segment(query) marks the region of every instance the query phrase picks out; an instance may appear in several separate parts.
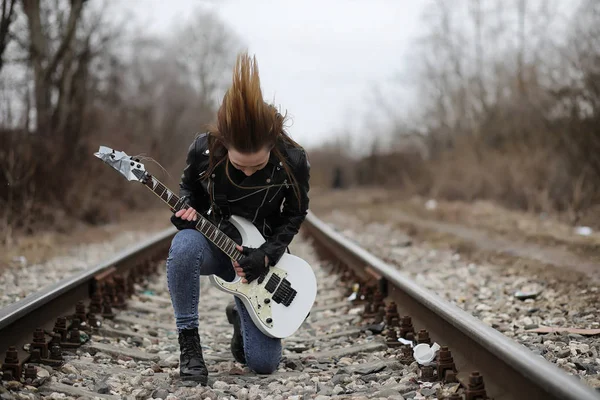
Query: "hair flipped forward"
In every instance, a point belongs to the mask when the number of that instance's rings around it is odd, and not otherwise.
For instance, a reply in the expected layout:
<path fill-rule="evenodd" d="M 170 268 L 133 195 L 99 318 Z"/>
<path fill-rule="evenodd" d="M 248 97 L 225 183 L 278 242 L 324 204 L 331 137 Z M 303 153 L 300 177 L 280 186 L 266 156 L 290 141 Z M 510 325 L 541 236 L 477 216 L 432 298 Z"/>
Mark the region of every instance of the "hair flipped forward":
<path fill-rule="evenodd" d="M 208 180 L 216 167 L 227 159 L 227 150 L 232 148 L 241 153 L 254 153 L 263 149 L 269 150 L 278 158 L 287 174 L 294 189 L 296 197 L 300 200 L 298 184 L 277 143 L 282 142 L 300 149 L 300 145 L 291 139 L 284 129 L 285 117 L 280 114 L 274 106 L 265 102 L 261 90 L 258 66 L 255 57 L 251 57 L 245 52 L 238 55 L 233 73 L 232 84 L 224 95 L 222 103 L 217 113 L 217 123 L 209 127 L 208 145 L 209 149 L 209 167 L 205 176 Z M 229 179 L 232 184 L 243 189 L 256 189 L 256 187 L 245 187 L 237 185 Z"/>

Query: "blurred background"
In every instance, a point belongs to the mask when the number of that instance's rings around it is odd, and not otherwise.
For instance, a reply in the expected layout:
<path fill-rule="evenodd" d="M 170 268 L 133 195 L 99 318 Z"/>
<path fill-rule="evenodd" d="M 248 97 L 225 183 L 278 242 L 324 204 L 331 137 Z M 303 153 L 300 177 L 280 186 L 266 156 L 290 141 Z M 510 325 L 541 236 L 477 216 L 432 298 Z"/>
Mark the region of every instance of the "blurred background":
<path fill-rule="evenodd" d="M 312 168 L 311 184 L 316 196 L 331 190 L 390 190 L 397 196 L 432 198 L 449 201 L 488 200 L 505 208 L 557 216 L 572 224 L 600 225 L 600 31 L 600 0 L 286 0 L 282 1 L 116 0 L 0 0 L 0 242 L 9 243 L 15 235 L 43 229 L 65 231 L 76 225 L 112 223 L 131 210 L 161 207 L 161 202 L 140 187 L 135 188 L 92 155 L 102 144 L 133 155 L 144 154 L 158 161 L 166 171 L 155 165 L 148 166 L 163 182 L 176 191 L 189 143 L 212 120 L 230 80 L 235 54 L 246 49 L 257 56 L 265 98 L 289 115 L 288 132 L 308 150 Z"/>

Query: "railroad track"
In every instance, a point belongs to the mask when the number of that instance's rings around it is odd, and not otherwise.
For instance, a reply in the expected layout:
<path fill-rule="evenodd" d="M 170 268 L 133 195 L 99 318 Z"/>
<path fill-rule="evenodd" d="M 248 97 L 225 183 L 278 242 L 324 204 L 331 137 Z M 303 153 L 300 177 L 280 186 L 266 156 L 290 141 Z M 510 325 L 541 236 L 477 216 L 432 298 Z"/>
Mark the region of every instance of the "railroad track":
<path fill-rule="evenodd" d="M 257 375 L 235 363 L 229 351 L 230 329 L 223 310 L 231 298 L 201 280 L 201 338 L 210 374 L 209 387 L 188 386 L 178 379 L 178 346 L 164 270 L 165 255 L 175 230 L 170 229 L 134 249 L 118 255 L 90 271 L 86 271 L 0 310 L 0 359 L 3 377 L 0 392 L 0 399 L 71 398 L 163 398 L 318 399 L 334 398 L 497 399 L 600 399 L 599 394 L 543 359 L 462 311 L 412 283 L 396 270 L 339 235 L 311 214 L 303 228 L 310 241 L 300 237 L 295 240 L 292 250 L 313 265 L 320 286 L 317 301 L 305 325 L 293 336 L 284 340 L 284 355 L 278 371 L 272 375 Z M 398 341 L 398 337 L 421 343 L 436 342 L 443 346 L 434 366 L 420 367 L 412 357 L 412 350 Z"/>

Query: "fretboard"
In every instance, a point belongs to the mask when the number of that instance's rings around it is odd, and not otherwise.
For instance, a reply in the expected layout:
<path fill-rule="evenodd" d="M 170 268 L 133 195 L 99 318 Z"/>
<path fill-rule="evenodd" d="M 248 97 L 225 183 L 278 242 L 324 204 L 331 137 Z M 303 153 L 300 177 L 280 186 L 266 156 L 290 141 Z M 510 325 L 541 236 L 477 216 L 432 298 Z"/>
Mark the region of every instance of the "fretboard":
<path fill-rule="evenodd" d="M 235 242 L 204 217 L 200 213 L 196 212 L 197 220 L 196 229 L 202 233 L 205 237 L 213 243 L 233 260 L 236 261 L 242 258 L 242 254 L 237 250 Z M 163 184 L 148 173 L 144 182 L 147 187 L 167 204 L 168 204 L 174 213 L 187 207 L 183 201 Z"/>

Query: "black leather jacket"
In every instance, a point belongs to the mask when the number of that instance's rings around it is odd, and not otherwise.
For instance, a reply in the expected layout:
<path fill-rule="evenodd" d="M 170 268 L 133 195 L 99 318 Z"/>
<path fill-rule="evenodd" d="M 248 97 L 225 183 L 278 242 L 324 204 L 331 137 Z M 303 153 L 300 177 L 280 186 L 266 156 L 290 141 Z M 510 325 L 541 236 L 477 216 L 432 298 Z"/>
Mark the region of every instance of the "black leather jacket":
<path fill-rule="evenodd" d="M 196 138 L 189 148 L 186 167 L 182 175 L 180 185 L 180 196 L 188 197 L 191 206 L 206 216 L 226 234 L 240 245 L 241 238 L 237 230 L 228 219 L 229 215 L 237 215 L 245 218 L 252 222 L 262 234 L 266 241 L 260 248 L 267 254 L 271 265 L 276 265 L 297 232 L 307 213 L 309 201 L 308 197 L 310 168 L 305 151 L 282 143 L 278 145 L 297 182 L 300 196 L 297 197 L 283 166 L 272 152 L 266 167 L 247 177 L 230 165 L 229 172 L 237 184 L 244 187 L 257 187 L 257 189 L 238 188 L 230 182 L 225 173 L 226 162 L 217 165 L 211 176 L 205 179 L 209 163 L 208 134 L 202 134 Z M 213 203 L 208 193 L 209 189 L 212 193 Z"/>

